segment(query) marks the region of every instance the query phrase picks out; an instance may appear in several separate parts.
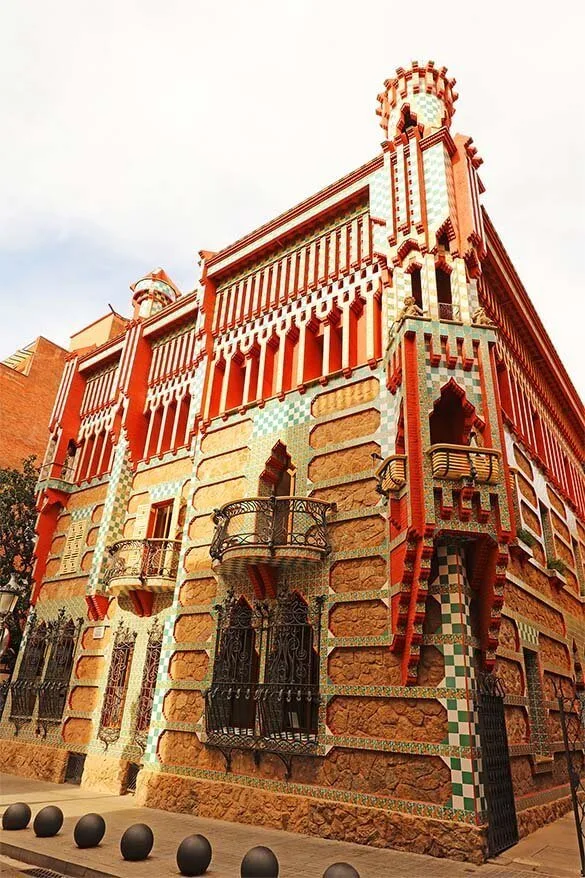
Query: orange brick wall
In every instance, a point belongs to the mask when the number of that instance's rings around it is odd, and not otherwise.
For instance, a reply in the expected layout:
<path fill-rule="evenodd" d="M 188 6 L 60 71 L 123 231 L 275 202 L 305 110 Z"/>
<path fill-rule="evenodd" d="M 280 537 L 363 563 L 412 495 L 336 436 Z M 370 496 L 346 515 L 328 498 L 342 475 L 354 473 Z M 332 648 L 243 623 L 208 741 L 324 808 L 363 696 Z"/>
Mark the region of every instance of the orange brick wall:
<path fill-rule="evenodd" d="M 29 371 L 26 375 L 0 363 L 0 467 L 20 467 L 22 459 L 36 453 L 39 463 L 43 459 L 48 439 L 48 424 L 64 365 L 67 352 L 62 348 L 39 336 L 35 343 L 35 349 Z"/>

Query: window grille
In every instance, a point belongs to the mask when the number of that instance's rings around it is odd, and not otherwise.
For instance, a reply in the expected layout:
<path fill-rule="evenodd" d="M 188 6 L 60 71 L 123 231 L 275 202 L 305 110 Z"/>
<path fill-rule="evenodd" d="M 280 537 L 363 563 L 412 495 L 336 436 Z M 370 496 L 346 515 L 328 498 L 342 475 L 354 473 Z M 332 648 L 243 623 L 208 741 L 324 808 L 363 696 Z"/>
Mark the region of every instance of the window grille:
<path fill-rule="evenodd" d="M 109 673 L 105 691 L 99 729 L 98 737 L 104 744 L 106 748 L 120 737 L 121 728 L 127 692 L 128 680 L 137 633 L 126 627 L 120 622 L 115 636 Z"/>
<path fill-rule="evenodd" d="M 149 636 L 140 693 L 138 701 L 136 723 L 134 733 L 134 742 L 144 751 L 150 724 L 162 645 L 162 627 L 156 619 L 148 635 Z"/>
<path fill-rule="evenodd" d="M 49 656 L 43 680 L 39 685 L 39 703 L 38 720 L 39 728 L 43 730 L 46 736 L 48 723 L 60 723 L 65 708 L 78 638 L 81 630 L 82 621 L 81 617 L 75 623 L 72 618 L 65 615 L 65 608 L 61 608 L 56 619 L 47 622 L 47 644 L 50 649 Z"/>
<path fill-rule="evenodd" d="M 81 782 L 86 758 L 86 754 L 75 752 L 69 752 L 64 782 L 75 785 L 79 785 Z"/>
<path fill-rule="evenodd" d="M 128 765 L 125 782 L 125 792 L 133 795 L 136 791 L 137 779 L 142 766 L 136 763 L 130 762 Z"/>
<path fill-rule="evenodd" d="M 209 743 L 227 750 L 234 747 L 247 747 L 277 752 L 312 752 L 317 742 L 319 695 L 319 651 L 323 597 L 318 597 L 311 608 L 297 592 L 290 593 L 285 589 L 274 602 L 256 602 L 253 609 L 243 597 L 236 600 L 233 593 L 229 593 L 223 606 L 218 608 L 218 623 L 212 685 L 206 694 L 206 726 Z"/>
<path fill-rule="evenodd" d="M 11 704 L 10 721 L 15 725 L 15 735 L 23 725 L 31 721 L 36 703 L 39 680 L 42 674 L 47 644 L 47 626 L 45 622 L 38 623 L 34 610 L 30 613 L 27 627 L 26 644 L 16 680 L 11 683 Z"/>

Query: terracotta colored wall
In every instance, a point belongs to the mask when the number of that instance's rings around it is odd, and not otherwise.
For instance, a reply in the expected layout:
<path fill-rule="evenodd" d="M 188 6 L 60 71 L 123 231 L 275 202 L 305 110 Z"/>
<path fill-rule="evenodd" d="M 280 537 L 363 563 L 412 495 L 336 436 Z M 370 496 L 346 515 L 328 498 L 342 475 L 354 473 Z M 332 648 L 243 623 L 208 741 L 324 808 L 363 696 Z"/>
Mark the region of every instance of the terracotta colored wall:
<path fill-rule="evenodd" d="M 0 363 L 0 467 L 19 467 L 23 458 L 33 454 L 42 462 L 49 437 L 48 430 L 49 420 L 59 385 L 67 352 L 62 348 L 39 336 L 35 343 L 35 349 L 28 374 L 23 374 Z"/>

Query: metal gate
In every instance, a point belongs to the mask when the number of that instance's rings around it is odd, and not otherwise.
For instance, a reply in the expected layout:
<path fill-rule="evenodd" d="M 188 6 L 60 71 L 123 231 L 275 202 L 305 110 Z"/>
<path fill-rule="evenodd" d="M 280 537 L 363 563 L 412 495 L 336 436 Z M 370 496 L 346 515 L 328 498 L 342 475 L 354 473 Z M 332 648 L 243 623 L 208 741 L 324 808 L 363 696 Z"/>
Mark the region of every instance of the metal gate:
<path fill-rule="evenodd" d="M 504 711 L 504 691 L 500 680 L 492 674 L 480 675 L 478 682 L 477 700 L 479 733 L 482 756 L 482 778 L 486 799 L 488 824 L 487 833 L 489 856 L 495 856 L 518 842 L 518 832 Z"/>
<path fill-rule="evenodd" d="M 555 693 L 558 703 L 560 724 L 561 728 L 575 822 L 581 867 L 580 875 L 585 877 L 585 696 L 583 692 L 572 691 L 567 681 L 563 686 L 563 679 L 554 680 Z"/>

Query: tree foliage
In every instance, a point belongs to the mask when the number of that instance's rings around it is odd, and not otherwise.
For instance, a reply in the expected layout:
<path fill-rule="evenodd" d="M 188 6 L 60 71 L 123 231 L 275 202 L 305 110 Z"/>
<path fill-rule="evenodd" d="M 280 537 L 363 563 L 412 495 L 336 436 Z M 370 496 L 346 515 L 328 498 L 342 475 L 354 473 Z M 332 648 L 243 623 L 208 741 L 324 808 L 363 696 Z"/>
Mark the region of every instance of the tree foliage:
<path fill-rule="evenodd" d="M 34 559 L 36 514 L 35 503 L 35 488 L 38 477 L 38 469 L 35 465 L 35 455 L 23 460 L 22 469 L 10 468 L 0 468 L 0 585 L 5 584 L 13 574 L 23 589 L 23 595 L 19 600 L 14 616 L 6 620 L 11 634 L 11 648 L 17 649 L 21 631 L 21 622 L 28 607 L 32 582 L 32 572 Z"/>

